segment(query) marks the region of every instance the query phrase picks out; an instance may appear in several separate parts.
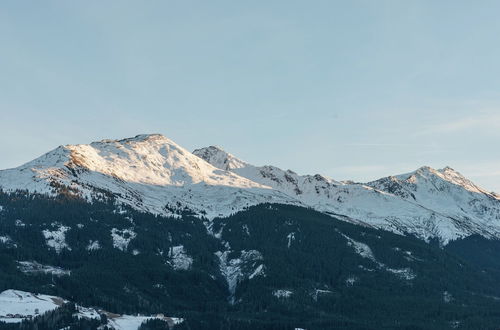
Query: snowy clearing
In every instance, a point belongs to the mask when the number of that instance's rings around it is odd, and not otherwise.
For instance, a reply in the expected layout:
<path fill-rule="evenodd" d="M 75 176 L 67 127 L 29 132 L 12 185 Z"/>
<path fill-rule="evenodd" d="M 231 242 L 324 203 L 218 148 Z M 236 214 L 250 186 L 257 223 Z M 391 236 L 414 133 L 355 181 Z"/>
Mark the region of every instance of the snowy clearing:
<path fill-rule="evenodd" d="M 180 246 L 174 246 L 169 249 L 168 257 L 171 259 L 167 262 L 176 270 L 188 270 L 192 267 L 193 260 L 186 252 L 183 245 L 178 245 Z"/>
<path fill-rule="evenodd" d="M 44 265 L 34 261 L 17 261 L 18 265 L 17 267 L 21 272 L 31 274 L 42 273 L 47 274 L 51 274 L 57 276 L 69 276 L 72 272 L 59 267 Z"/>
<path fill-rule="evenodd" d="M 113 242 L 113 247 L 118 249 L 122 251 L 126 251 L 131 240 L 132 240 L 136 237 L 136 233 L 133 230 L 133 228 L 120 230 L 116 228 L 111 229 L 111 234 Z"/>
<path fill-rule="evenodd" d="M 57 254 L 61 253 L 62 249 L 72 250 L 65 241 L 66 237 L 66 232 L 72 228 L 66 226 L 60 225 L 54 223 L 53 226 L 58 226 L 57 230 L 50 230 L 46 229 L 42 231 L 44 238 L 45 236 L 47 246 L 54 248 Z"/>

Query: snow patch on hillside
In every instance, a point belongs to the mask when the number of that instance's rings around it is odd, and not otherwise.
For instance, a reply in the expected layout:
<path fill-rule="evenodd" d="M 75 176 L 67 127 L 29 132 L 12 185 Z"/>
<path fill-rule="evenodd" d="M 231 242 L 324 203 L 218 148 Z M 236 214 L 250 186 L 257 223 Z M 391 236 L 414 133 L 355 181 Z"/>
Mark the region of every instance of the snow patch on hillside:
<path fill-rule="evenodd" d="M 292 232 L 287 235 L 287 247 L 290 248 L 292 243 L 295 239 L 295 234 L 296 233 Z"/>
<path fill-rule="evenodd" d="M 111 235 L 113 243 L 113 247 L 118 249 L 122 251 L 126 251 L 131 240 L 135 238 L 137 234 L 133 231 L 133 228 L 125 229 L 121 230 L 116 228 L 112 228 L 111 233 Z"/>
<path fill-rule="evenodd" d="M 22 220 L 18 219 L 15 221 L 15 226 L 18 227 L 25 227 L 26 225 Z"/>
<path fill-rule="evenodd" d="M 347 239 L 348 243 L 349 246 L 353 247 L 356 253 L 360 255 L 361 257 L 369 259 L 375 263 L 379 266 L 383 266 L 383 264 L 377 261 L 370 247 L 366 244 L 355 240 L 344 234 L 342 234 L 343 237 Z"/>
<path fill-rule="evenodd" d="M 265 276 L 265 266 L 262 264 L 258 266 L 257 267 L 248 277 L 248 279 L 252 279 L 258 276 Z"/>
<path fill-rule="evenodd" d="M 417 275 L 409 268 L 403 268 L 399 269 L 391 268 L 387 266 L 383 263 L 377 260 L 371 248 L 366 244 L 355 240 L 344 234 L 341 235 L 347 240 L 347 244 L 353 248 L 357 254 L 358 254 L 362 257 L 370 260 L 377 265 L 377 267 L 393 274 L 402 279 L 407 280 L 413 280 Z"/>
<path fill-rule="evenodd" d="M 454 299 L 453 295 L 447 291 L 444 291 L 443 294 L 443 300 L 445 303 L 449 303 L 453 301 Z"/>
<path fill-rule="evenodd" d="M 1 243 L 9 247 L 17 247 L 17 244 L 12 240 L 10 236 L 6 235 L 2 235 L 4 236 L 0 236 L 0 243 Z"/>
<path fill-rule="evenodd" d="M 317 301 L 319 297 L 326 295 L 334 294 L 333 293 L 333 291 L 324 289 L 315 289 L 311 294 L 313 300 Z"/>
<path fill-rule="evenodd" d="M 89 244 L 87 245 L 86 250 L 91 251 L 95 251 L 100 249 L 101 248 L 100 244 L 97 240 L 93 241 L 94 240 L 89 240 Z"/>
<path fill-rule="evenodd" d="M 358 278 L 356 276 L 352 275 L 348 277 L 345 281 L 346 285 L 349 286 L 353 286 L 358 280 Z"/>
<path fill-rule="evenodd" d="M 384 269 L 389 272 L 394 274 L 401 279 L 408 280 L 408 281 L 411 280 L 415 279 L 416 275 L 415 274 L 410 268 L 406 268 L 396 269 L 385 267 Z"/>
<path fill-rule="evenodd" d="M 183 245 L 178 245 L 180 246 L 174 246 L 169 249 L 168 257 L 171 259 L 167 262 L 176 270 L 188 270 L 192 267 L 193 260 L 186 252 Z"/>
<path fill-rule="evenodd" d="M 244 224 L 242 228 L 245 234 L 249 237 L 251 236 L 248 225 Z"/>
<path fill-rule="evenodd" d="M 21 272 L 29 274 L 39 274 L 37 273 L 50 274 L 56 276 L 69 276 L 71 273 L 71 271 L 58 267 L 48 265 L 44 265 L 39 263 L 35 261 L 17 261 L 18 265 L 17 267 Z"/>
<path fill-rule="evenodd" d="M 229 257 L 235 253 L 233 251 L 227 250 L 223 252 L 219 251 L 215 253 L 219 260 L 219 267 L 221 274 L 225 279 L 228 285 L 228 290 L 230 294 L 229 299 L 230 303 L 235 304 L 235 294 L 238 283 L 245 279 L 252 279 L 258 276 L 265 276 L 264 270 L 264 266 L 262 263 L 263 258 L 261 253 L 256 250 L 248 250 L 250 251 L 243 250 L 240 252 L 239 257 L 233 258 Z"/>
<path fill-rule="evenodd" d="M 52 230 L 46 229 L 42 231 L 44 238 L 45 236 L 47 246 L 54 248 L 57 254 L 61 253 L 63 249 L 72 250 L 65 241 L 66 237 L 66 232 L 71 229 L 70 227 L 61 225 L 56 223 L 54 223 L 51 225 L 58 228 L 56 230 Z"/>
<path fill-rule="evenodd" d="M 293 291 L 281 289 L 277 289 L 279 290 L 275 290 L 272 292 L 273 296 L 274 296 L 279 299 L 283 299 L 290 298 L 293 293 Z"/>

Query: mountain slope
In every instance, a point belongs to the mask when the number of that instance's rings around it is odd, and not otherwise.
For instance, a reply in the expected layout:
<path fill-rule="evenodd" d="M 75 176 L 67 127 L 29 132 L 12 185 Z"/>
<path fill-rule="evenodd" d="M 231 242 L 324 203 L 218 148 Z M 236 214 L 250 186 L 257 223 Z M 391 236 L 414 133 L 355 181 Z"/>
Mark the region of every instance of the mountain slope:
<path fill-rule="evenodd" d="M 34 192 L 55 194 L 64 191 L 80 195 L 89 200 L 103 198 L 112 195 L 120 202 L 144 211 L 159 214 L 170 215 L 188 210 L 212 218 L 216 216 L 226 216 L 245 207 L 265 202 L 294 203 L 293 199 L 279 192 L 230 172 L 218 169 L 190 153 L 162 135 L 154 134 L 119 140 L 105 140 L 87 145 L 70 145 L 62 146 L 18 168 L 0 171 L 0 188 L 8 191 L 23 189 Z"/>
<path fill-rule="evenodd" d="M 18 168 L 0 171 L 0 189 L 7 191 L 23 190 L 54 195 L 61 193 L 77 195 L 89 201 L 113 198 L 117 203 L 131 206 L 140 211 L 169 216 L 190 213 L 211 219 L 236 213 L 250 206 L 265 203 L 280 203 L 307 206 L 324 213 L 352 222 L 401 234 L 411 234 L 427 241 L 434 239 L 445 245 L 450 241 L 476 234 L 489 238 L 500 237 L 500 201 L 497 195 L 486 192 L 450 168 L 439 170 L 423 167 L 412 173 L 384 178 L 366 184 L 337 181 L 322 175 L 300 175 L 290 170 L 285 170 L 272 166 L 255 166 L 241 160 L 218 147 L 201 148 L 191 153 L 162 135 L 154 134 L 119 140 L 105 140 L 87 145 L 70 145 L 62 146 Z"/>
<path fill-rule="evenodd" d="M 442 329 L 459 327 L 465 329 L 495 329 L 500 321 L 499 240 L 485 239 L 497 236 L 498 196 L 484 191 L 451 169 L 435 170 L 429 168 L 364 184 L 337 181 L 319 175 L 303 176 L 271 166 L 257 167 L 242 161 L 216 147 L 188 152 L 163 136 L 143 135 L 131 139 L 102 141 L 88 145 L 64 146 L 18 168 L 0 172 L 0 290 L 15 289 L 61 297 L 85 306 L 99 306 L 117 314 L 157 314 L 175 315 L 186 319 L 179 329 L 293 329 L 298 327 L 312 329 Z M 434 238 L 440 240 L 441 246 L 423 242 Z"/>
<path fill-rule="evenodd" d="M 113 201 L 89 203 L 67 195 L 49 197 L 18 192 L 12 194 L 0 193 L 0 236 L 9 238 L 10 244 L 0 243 L 0 290 L 13 289 L 61 297 L 83 306 L 97 306 L 115 314 L 174 315 L 185 319 L 185 329 L 333 329 L 445 329 L 458 322 L 463 329 L 494 329 L 500 321 L 498 272 L 484 271 L 455 254 L 417 239 L 351 224 L 306 208 L 279 204 L 265 204 L 254 206 L 228 217 L 212 220 L 212 233 L 207 232 L 202 219 L 187 215 L 174 218 L 155 216 L 126 207 L 118 214 Z M 55 249 L 53 236 L 46 236 L 46 232 L 59 233 L 61 228 L 67 228 L 57 240 L 62 249 Z"/>
<path fill-rule="evenodd" d="M 475 234 L 479 234 L 486 237 L 500 237 L 500 202 L 497 196 L 483 190 L 450 168 L 439 170 L 423 167 L 409 174 L 386 178 L 365 184 L 336 181 L 321 175 L 299 175 L 289 170 L 285 171 L 273 166 L 255 166 L 242 161 L 218 147 L 213 146 L 196 150 L 192 153 L 221 169 L 230 171 L 258 183 L 269 186 L 286 194 L 319 211 L 338 216 L 343 216 L 345 220 L 391 231 L 401 234 L 411 233 L 425 240 L 436 239 L 445 244 L 452 240 Z"/>
<path fill-rule="evenodd" d="M 500 237 L 500 201 L 497 195 L 486 191 L 476 185 L 456 171 L 449 167 L 437 170 L 427 167 L 423 167 L 411 173 L 383 178 L 367 184 L 374 188 L 397 196 L 410 203 L 416 203 L 432 211 L 438 216 L 445 216 L 456 231 L 455 237 L 463 237 L 478 234 L 488 238 Z"/>

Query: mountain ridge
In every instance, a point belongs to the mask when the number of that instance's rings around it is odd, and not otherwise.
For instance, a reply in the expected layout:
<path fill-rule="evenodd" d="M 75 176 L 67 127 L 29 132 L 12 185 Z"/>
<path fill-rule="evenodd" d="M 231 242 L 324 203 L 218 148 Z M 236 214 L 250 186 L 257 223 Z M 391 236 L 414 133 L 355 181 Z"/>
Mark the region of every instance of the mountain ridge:
<path fill-rule="evenodd" d="M 182 211 L 186 208 L 211 218 L 218 216 L 226 216 L 238 209 L 264 202 L 274 201 L 285 203 L 294 203 L 291 198 L 264 186 L 226 171 L 218 169 L 161 135 L 139 135 L 133 138 L 117 140 L 104 140 L 87 144 L 61 146 L 32 161 L 13 169 L 0 171 L 0 186 L 5 190 L 25 189 L 32 192 L 54 194 L 58 192 L 56 188 L 63 186 L 89 200 L 106 197 L 104 191 L 115 195 L 119 201 L 146 212 L 169 215 Z"/>
<path fill-rule="evenodd" d="M 357 183 L 350 181 L 338 181 L 322 175 L 299 175 L 290 170 L 282 170 L 273 166 L 254 166 L 225 151 L 219 147 L 212 146 L 198 149 L 192 152 L 214 165 L 227 169 L 252 180 L 272 187 L 296 198 L 305 204 L 317 210 L 337 216 L 342 215 L 346 220 L 368 225 L 402 234 L 409 233 L 426 240 L 437 238 L 445 245 L 451 240 L 477 234 L 490 238 L 499 236 L 500 214 L 500 201 L 497 195 L 479 187 L 449 166 L 437 170 L 427 166 L 423 166 L 412 172 L 383 178 L 366 183 Z M 435 201 L 446 202 L 444 207 Z M 425 192 L 419 195 L 420 189 Z M 418 194 L 419 202 L 415 199 Z"/>
<path fill-rule="evenodd" d="M 16 168 L 0 171 L 0 188 L 6 191 L 23 190 L 40 193 L 53 194 L 64 192 L 77 195 L 90 201 L 112 195 L 119 202 L 133 207 L 141 211 L 170 216 L 186 212 L 210 219 L 227 216 L 251 206 L 266 203 L 280 203 L 310 207 L 321 212 L 339 217 L 354 223 L 391 231 L 402 235 L 411 234 L 427 241 L 437 239 L 442 243 L 476 234 L 489 238 L 500 237 L 500 201 L 498 195 L 490 193 L 479 187 L 450 167 L 437 170 L 424 166 L 410 173 L 390 176 L 366 183 L 355 183 L 348 181 L 338 181 L 320 174 L 300 175 L 291 170 L 284 170 L 271 165 L 255 166 L 216 146 L 197 149 L 192 153 L 161 134 L 142 134 L 134 137 L 116 140 L 103 140 L 86 144 L 60 146 L 36 159 Z"/>

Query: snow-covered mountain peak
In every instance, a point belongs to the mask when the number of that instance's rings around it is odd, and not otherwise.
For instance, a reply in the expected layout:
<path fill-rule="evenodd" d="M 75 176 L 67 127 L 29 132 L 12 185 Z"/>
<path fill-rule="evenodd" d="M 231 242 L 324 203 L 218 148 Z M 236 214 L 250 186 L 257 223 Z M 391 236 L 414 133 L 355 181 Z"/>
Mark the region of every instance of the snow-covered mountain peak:
<path fill-rule="evenodd" d="M 475 184 L 460 173 L 452 168 L 448 166 L 444 168 L 439 170 L 438 171 L 443 179 L 455 184 L 463 187 L 463 188 L 472 192 L 480 193 L 484 193 L 490 195 L 492 194 L 488 192 Z"/>
<path fill-rule="evenodd" d="M 417 185 L 431 185 L 437 189 L 444 189 L 443 187 L 447 185 L 452 184 L 474 193 L 486 194 L 494 197 L 495 195 L 479 187 L 460 173 L 452 168 L 448 166 L 441 169 L 435 169 L 428 166 L 423 166 L 416 170 L 416 171 L 400 175 L 389 177 L 388 179 L 394 182 L 403 181 L 410 184 Z M 384 179 L 385 178 L 375 181 L 376 182 Z"/>
<path fill-rule="evenodd" d="M 219 169 L 193 154 L 166 137 L 158 134 L 153 134 L 118 140 L 104 140 L 87 144 L 61 146 L 34 160 L 15 169 L 0 171 L 0 188 L 7 190 L 26 189 L 30 191 L 44 193 L 56 193 L 60 187 L 66 187 L 90 200 L 105 191 L 117 197 L 120 201 L 142 210 L 155 213 L 171 214 L 172 209 L 188 209 L 211 217 L 229 214 L 244 207 L 264 202 L 296 203 L 292 198 L 273 190 L 269 187 L 240 176 L 235 173 Z"/>
<path fill-rule="evenodd" d="M 140 134 L 133 137 L 121 139 L 105 139 L 100 141 L 94 142 L 92 143 L 100 143 L 119 142 L 124 143 L 131 142 L 135 142 L 156 141 L 161 141 L 172 142 L 172 141 L 163 135 L 158 133 L 153 133 L 151 134 Z"/>
<path fill-rule="evenodd" d="M 219 146 L 210 146 L 208 147 L 201 148 L 193 151 L 193 154 L 203 159 L 214 166 L 220 169 L 227 170 L 231 170 L 239 168 L 243 168 L 249 166 L 249 164 L 239 159 L 233 155 L 225 151 Z"/>
<path fill-rule="evenodd" d="M 188 151 L 162 135 L 139 135 L 133 138 L 118 140 L 105 140 L 85 145 L 68 145 L 64 147 L 71 152 L 67 166 L 73 168 L 81 168 L 111 176 L 129 182 L 158 185 L 172 185 L 179 186 L 204 182 L 208 184 L 235 184 L 237 179 L 234 175 L 222 175 L 212 166 L 193 155 Z M 256 186 L 245 179 L 240 182 L 244 186 Z"/>
<path fill-rule="evenodd" d="M 437 170 L 425 165 L 412 172 L 388 177 L 364 184 L 349 181 L 339 182 L 322 175 L 299 175 L 290 170 L 286 171 L 273 166 L 256 166 L 240 161 L 238 166 L 228 166 L 236 157 L 216 147 L 208 147 L 194 152 L 199 156 L 217 167 L 229 170 L 239 175 L 282 192 L 317 210 L 330 214 L 343 217 L 347 220 L 393 231 L 401 234 L 412 233 L 426 240 L 436 236 L 444 245 L 451 240 L 477 233 L 489 237 L 500 237 L 500 204 L 497 196 L 484 191 L 450 167 Z"/>
<path fill-rule="evenodd" d="M 426 166 L 422 166 L 411 172 L 403 174 L 391 176 L 392 177 L 396 179 L 414 181 L 418 180 L 420 178 L 427 179 L 431 177 L 436 176 L 441 177 L 441 173 L 444 169 L 439 170 L 425 165 Z"/>
<path fill-rule="evenodd" d="M 425 165 L 426 166 L 422 166 L 415 170 L 411 172 L 405 174 L 397 175 L 396 177 L 408 176 L 415 175 L 424 177 L 437 176 L 442 176 L 446 174 L 462 176 L 461 174 L 452 168 L 448 166 L 445 167 L 441 169 L 436 169 L 432 167 Z"/>

